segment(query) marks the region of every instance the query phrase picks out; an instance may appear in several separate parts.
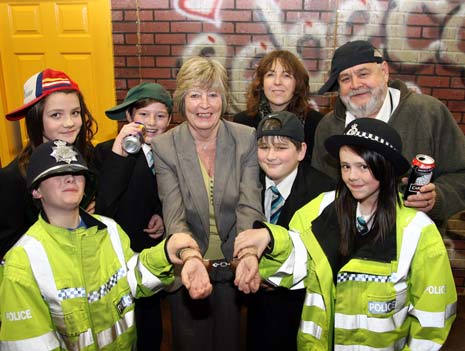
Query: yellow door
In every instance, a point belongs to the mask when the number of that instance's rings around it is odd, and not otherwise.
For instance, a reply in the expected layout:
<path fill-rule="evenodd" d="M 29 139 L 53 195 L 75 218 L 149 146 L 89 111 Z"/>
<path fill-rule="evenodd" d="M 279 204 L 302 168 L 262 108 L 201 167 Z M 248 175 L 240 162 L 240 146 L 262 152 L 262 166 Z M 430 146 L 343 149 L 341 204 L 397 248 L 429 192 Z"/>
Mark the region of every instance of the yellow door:
<path fill-rule="evenodd" d="M 10 1 L 0 0 L 0 159 L 2 167 L 15 157 L 27 140 L 24 120 L 17 122 L 7 121 L 4 115 L 9 111 L 22 105 L 23 97 L 23 84 L 31 75 L 48 67 L 64 71 L 79 84 L 91 113 L 98 123 L 98 130 L 94 142 L 96 143 L 115 137 L 117 129 L 117 123 L 105 117 L 104 110 L 115 105 L 115 97 L 110 4 L 110 0 Z"/>

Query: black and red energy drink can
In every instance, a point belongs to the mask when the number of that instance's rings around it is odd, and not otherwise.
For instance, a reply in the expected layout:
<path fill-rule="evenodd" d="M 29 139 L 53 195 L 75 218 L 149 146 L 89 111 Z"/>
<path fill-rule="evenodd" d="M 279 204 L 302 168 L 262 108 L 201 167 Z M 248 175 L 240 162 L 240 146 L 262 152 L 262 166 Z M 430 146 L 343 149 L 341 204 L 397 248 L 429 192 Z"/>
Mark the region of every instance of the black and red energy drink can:
<path fill-rule="evenodd" d="M 433 158 L 427 155 L 422 154 L 418 154 L 413 160 L 411 169 L 406 189 L 403 196 L 404 200 L 410 195 L 417 194 L 422 186 L 430 183 L 433 173 L 435 166 L 435 162 Z"/>

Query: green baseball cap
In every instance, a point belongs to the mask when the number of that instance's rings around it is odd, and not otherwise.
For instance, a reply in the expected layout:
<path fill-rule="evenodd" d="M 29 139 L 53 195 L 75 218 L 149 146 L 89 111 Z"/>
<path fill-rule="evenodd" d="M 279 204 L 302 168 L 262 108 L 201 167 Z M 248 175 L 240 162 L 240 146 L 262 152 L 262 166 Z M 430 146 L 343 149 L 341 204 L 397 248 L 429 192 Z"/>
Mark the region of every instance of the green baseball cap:
<path fill-rule="evenodd" d="M 110 119 L 117 120 L 122 120 L 126 119 L 126 111 L 131 105 L 139 100 L 146 98 L 150 98 L 163 103 L 167 107 L 169 114 L 171 114 L 173 105 L 171 97 L 167 90 L 161 85 L 156 83 L 144 82 L 130 89 L 127 94 L 123 102 L 115 107 L 108 109 L 105 113 Z"/>

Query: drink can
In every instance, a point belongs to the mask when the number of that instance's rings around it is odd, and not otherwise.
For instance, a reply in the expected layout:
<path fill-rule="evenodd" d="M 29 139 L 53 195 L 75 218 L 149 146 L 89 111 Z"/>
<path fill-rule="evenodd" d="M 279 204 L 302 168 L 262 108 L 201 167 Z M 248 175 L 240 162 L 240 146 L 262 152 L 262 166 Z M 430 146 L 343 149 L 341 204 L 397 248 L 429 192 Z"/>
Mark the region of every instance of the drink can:
<path fill-rule="evenodd" d="M 122 145 L 123 149 L 129 154 L 133 154 L 137 153 L 141 149 L 143 141 L 143 135 L 144 127 L 143 123 L 135 122 L 140 125 L 139 132 L 135 134 L 130 134 L 123 138 Z"/>
<path fill-rule="evenodd" d="M 413 160 L 411 169 L 406 189 L 403 196 L 404 200 L 410 195 L 417 194 L 422 186 L 430 183 L 433 173 L 435 166 L 435 162 L 433 158 L 427 155 L 422 154 L 418 154 Z"/>

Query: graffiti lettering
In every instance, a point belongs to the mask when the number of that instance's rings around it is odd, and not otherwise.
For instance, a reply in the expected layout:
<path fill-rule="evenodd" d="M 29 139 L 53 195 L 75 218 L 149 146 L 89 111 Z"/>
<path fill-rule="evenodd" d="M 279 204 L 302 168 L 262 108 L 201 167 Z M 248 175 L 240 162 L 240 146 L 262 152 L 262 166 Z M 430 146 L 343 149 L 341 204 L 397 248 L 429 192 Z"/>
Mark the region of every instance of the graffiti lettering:
<path fill-rule="evenodd" d="M 245 102 L 245 93 L 257 61 L 268 52 L 277 49 L 288 50 L 303 58 L 303 49 L 309 41 L 317 50 L 317 60 L 322 60 L 318 70 L 311 71 L 310 91 L 316 91 L 325 80 L 335 46 L 339 46 L 349 40 L 365 39 L 373 37 L 385 37 L 379 47 L 390 61 L 392 65 L 408 64 L 414 71 L 422 69 L 425 63 L 435 62 L 448 64 L 461 71 L 465 70 L 465 54 L 460 46 L 460 29 L 463 25 L 465 14 L 465 4 L 453 4 L 445 0 L 436 0 L 425 2 L 409 0 L 398 0 L 390 3 L 390 7 L 385 9 L 379 0 L 350 0 L 341 2 L 332 19 L 327 23 L 307 19 L 304 13 L 301 19 L 291 25 L 283 24 L 283 12 L 274 0 L 255 0 L 256 15 L 267 31 L 268 41 L 253 41 L 243 47 L 231 58 L 227 58 L 228 45 L 221 35 L 214 33 L 204 33 L 199 35 L 186 46 L 182 56 L 182 61 L 193 55 L 215 56 L 225 65 L 229 59 L 231 70 L 232 111 L 243 109 Z M 184 16 L 214 23 L 218 26 L 222 23 L 219 14 L 222 0 L 175 0 L 176 10 Z M 414 21 L 418 16 L 429 21 L 440 28 L 436 37 L 422 38 L 422 47 L 416 42 L 409 41 L 409 31 L 417 25 Z M 418 90 L 418 86 L 413 87 Z"/>

